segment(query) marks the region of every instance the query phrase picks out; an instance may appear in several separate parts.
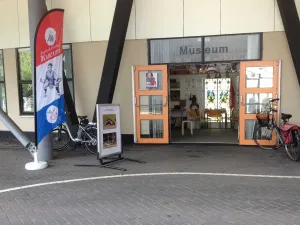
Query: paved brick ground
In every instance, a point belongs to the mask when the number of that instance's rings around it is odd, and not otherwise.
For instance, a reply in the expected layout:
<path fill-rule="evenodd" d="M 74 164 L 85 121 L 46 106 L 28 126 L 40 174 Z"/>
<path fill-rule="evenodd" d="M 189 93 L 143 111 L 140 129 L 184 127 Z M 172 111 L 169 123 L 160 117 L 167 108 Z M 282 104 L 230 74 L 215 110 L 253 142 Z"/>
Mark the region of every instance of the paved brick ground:
<path fill-rule="evenodd" d="M 84 225 L 91 224 L 194 224 L 212 225 L 243 224 L 299 224 L 300 210 L 299 179 L 287 179 L 232 177 L 188 175 L 168 175 L 162 176 L 115 178 L 111 179 L 87 181 L 38 187 L 0 194 L 0 224 L 80 224 Z M 32 159 L 17 143 L 6 142 L 0 145 L 0 189 L 37 183 L 86 177 L 132 173 L 173 172 L 206 172 L 281 175 L 291 175 L 300 176 L 300 163 L 295 163 L 289 160 L 284 152 L 280 153 L 273 157 L 271 152 L 253 148 L 229 146 L 225 147 L 215 146 L 176 145 L 170 146 L 126 146 L 125 156 L 147 161 L 146 165 L 123 161 L 117 165 L 127 168 L 128 172 L 123 172 L 106 169 L 77 167 L 73 164 L 97 164 L 96 159 L 92 155 L 82 156 L 83 150 L 69 151 L 57 154 L 57 159 L 51 162 L 49 168 L 43 171 L 29 172 L 24 170 L 24 164 Z"/>

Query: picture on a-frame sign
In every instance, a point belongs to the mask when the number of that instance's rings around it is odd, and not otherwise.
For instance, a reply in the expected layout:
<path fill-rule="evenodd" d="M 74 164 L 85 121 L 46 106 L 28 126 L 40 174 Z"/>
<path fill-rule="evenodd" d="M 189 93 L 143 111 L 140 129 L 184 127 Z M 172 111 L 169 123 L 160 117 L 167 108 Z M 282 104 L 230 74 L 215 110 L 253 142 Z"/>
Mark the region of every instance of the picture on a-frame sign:
<path fill-rule="evenodd" d="M 111 156 L 117 155 L 121 155 L 122 153 L 121 127 L 120 124 L 120 104 L 96 104 L 97 116 L 97 124 L 98 130 L 97 128 L 98 135 L 97 133 L 98 139 L 98 151 L 99 159 L 102 159 Z"/>

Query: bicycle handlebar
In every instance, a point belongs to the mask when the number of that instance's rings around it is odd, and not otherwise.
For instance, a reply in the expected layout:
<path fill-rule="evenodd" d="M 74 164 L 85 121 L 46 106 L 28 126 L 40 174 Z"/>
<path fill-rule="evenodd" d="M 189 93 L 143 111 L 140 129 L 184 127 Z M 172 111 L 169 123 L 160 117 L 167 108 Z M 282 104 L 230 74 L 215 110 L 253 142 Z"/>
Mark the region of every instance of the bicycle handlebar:
<path fill-rule="evenodd" d="M 272 99 L 268 102 L 273 102 L 281 100 L 278 98 L 275 99 Z"/>
<path fill-rule="evenodd" d="M 270 103 L 277 102 L 281 99 L 277 98 L 274 98 L 276 99 L 272 99 L 269 101 Z M 270 110 L 273 112 L 278 112 L 278 110 L 274 108 L 271 106 L 270 105 Z"/>

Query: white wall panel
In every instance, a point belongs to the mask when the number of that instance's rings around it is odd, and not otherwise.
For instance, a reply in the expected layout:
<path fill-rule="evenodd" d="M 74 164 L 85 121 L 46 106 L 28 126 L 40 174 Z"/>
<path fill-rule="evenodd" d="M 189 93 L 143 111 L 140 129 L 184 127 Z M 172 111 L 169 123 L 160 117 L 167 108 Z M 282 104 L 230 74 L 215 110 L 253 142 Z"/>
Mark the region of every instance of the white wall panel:
<path fill-rule="evenodd" d="M 19 30 L 20 40 L 19 47 L 26 47 L 30 46 L 29 26 L 28 9 L 28 0 L 18 0 L 18 16 Z M 46 4 L 48 9 L 51 9 L 52 7 L 52 0 L 46 0 Z"/>
<path fill-rule="evenodd" d="M 184 36 L 194 36 L 215 35 L 220 34 L 221 27 L 220 18 L 220 4 L 221 0 L 184 0 Z"/>
<path fill-rule="evenodd" d="M 157 38 L 172 37 L 183 37 L 183 0 L 135 0 L 136 4 L 136 35 L 137 39 Z"/>
<path fill-rule="evenodd" d="M 90 0 L 52 0 L 52 8 L 61 8 L 65 9 L 64 28 L 64 43 L 78 42 L 82 42 L 91 41 L 90 17 L 89 6 Z"/>
<path fill-rule="evenodd" d="M 135 0 L 132 7 L 132 9 L 129 22 L 127 32 L 126 39 L 136 39 L 136 9 Z"/>
<path fill-rule="evenodd" d="M 275 31 L 284 31 L 284 29 L 281 16 L 280 13 L 278 5 L 276 0 L 274 0 L 275 4 Z"/>
<path fill-rule="evenodd" d="M 18 25 L 19 27 L 18 20 L 18 0 L 1 0 L 0 3 L 0 32 L 1 30 L 0 37 L 0 49 L 3 48 L 11 48 L 18 47 L 19 45 L 19 34 Z"/>
<path fill-rule="evenodd" d="M 20 47 L 26 47 L 30 46 L 29 26 L 28 9 L 28 0 L 18 0 L 18 12 L 19 16 L 18 20 L 19 24 L 20 45 Z"/>
<path fill-rule="evenodd" d="M 116 0 L 90 0 L 91 2 L 90 6 L 91 20 L 91 31 L 92 41 L 97 41 L 108 40 L 111 28 L 114 12 L 116 4 Z"/>
<path fill-rule="evenodd" d="M 261 32 L 267 32 L 274 31 L 275 5 L 274 0 L 221 0 L 221 33 L 224 34 L 238 33 Z"/>
<path fill-rule="evenodd" d="M 99 41 L 108 40 L 109 38 L 112 23 L 115 10 L 116 2 L 116 0 L 90 0 L 91 24 L 91 31 L 92 41 Z M 133 5 L 130 19 L 128 27 L 126 39 L 135 39 L 135 5 Z"/>

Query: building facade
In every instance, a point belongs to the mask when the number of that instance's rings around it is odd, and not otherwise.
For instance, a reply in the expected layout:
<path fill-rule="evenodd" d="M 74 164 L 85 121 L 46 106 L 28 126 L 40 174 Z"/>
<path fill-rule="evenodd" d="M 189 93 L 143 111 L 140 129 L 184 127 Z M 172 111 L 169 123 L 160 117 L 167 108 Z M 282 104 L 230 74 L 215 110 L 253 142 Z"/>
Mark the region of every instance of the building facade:
<path fill-rule="evenodd" d="M 261 34 L 260 57 L 259 61 L 272 61 L 279 60 L 281 64 L 280 72 L 279 93 L 281 100 L 280 111 L 293 114 L 292 122 L 300 124 L 300 105 L 292 101 L 296 96 L 300 96 L 300 91 L 293 63 L 276 0 L 139 0 L 135 0 L 131 14 L 115 92 L 113 102 L 121 104 L 121 130 L 122 134 L 132 140 L 136 129 L 133 92 L 134 84 L 132 66 L 146 66 L 151 63 L 149 51 L 149 40 L 214 36 L 224 35 L 229 37 L 238 34 Z M 117 0 L 47 0 L 48 9 L 57 8 L 65 9 L 64 35 L 65 51 L 65 68 L 68 81 L 75 103 L 77 115 L 87 115 L 92 119 L 99 87 L 115 6 Z M 23 131 L 30 132 L 34 131 L 31 77 L 27 74 L 31 74 L 29 44 L 28 5 L 26 0 L 1 0 L 0 5 L 0 27 L 2 31 L 0 37 L 0 72 L 1 106 Z M 0 129 L 4 135 L 7 128 L 0 122 Z M 295 0 L 298 10 L 300 9 L 300 0 Z M 188 49 L 181 49 L 182 53 L 187 53 Z M 221 48 L 221 52 L 226 50 Z"/>

